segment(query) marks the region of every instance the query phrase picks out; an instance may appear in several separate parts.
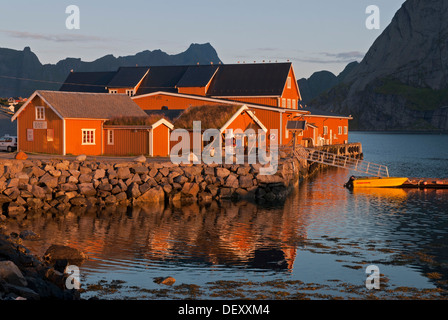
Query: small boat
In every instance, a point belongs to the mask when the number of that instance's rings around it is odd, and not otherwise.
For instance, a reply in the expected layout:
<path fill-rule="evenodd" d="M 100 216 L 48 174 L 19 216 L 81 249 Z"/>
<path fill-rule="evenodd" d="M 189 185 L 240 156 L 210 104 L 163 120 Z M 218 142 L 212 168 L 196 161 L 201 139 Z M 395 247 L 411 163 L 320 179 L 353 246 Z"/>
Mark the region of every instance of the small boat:
<path fill-rule="evenodd" d="M 386 188 L 399 187 L 403 185 L 404 183 L 408 181 L 408 178 L 398 177 L 358 177 L 352 176 L 349 180 L 344 186 L 349 189 L 356 188 Z"/>

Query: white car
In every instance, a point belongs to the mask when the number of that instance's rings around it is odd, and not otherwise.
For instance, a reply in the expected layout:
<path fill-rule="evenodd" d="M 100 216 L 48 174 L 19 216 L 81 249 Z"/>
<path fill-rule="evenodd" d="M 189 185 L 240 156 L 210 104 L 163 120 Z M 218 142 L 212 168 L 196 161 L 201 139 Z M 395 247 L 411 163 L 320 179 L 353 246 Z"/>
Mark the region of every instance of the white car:
<path fill-rule="evenodd" d="M 0 151 L 3 151 L 12 152 L 16 150 L 17 150 L 17 137 L 15 136 L 11 136 L 7 135 L 0 138 Z"/>

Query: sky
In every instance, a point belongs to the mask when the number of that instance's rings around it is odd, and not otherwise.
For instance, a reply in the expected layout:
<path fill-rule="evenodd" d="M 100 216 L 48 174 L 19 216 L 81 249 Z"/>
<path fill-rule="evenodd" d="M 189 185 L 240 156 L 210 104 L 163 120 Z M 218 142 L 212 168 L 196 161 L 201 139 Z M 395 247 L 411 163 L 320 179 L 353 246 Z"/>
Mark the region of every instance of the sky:
<path fill-rule="evenodd" d="M 133 55 L 144 50 L 161 50 L 173 55 L 185 51 L 191 43 L 210 43 L 216 50 L 221 60 L 227 64 L 241 62 L 249 63 L 266 61 L 292 62 L 297 78 L 308 77 L 316 71 L 327 70 L 338 75 L 349 62 L 360 61 L 378 36 L 383 32 L 405 0 L 234 0 L 173 0 L 169 1 L 135 0 L 120 1 L 86 0 L 0 0 L 0 47 L 21 50 L 28 45 L 43 64 L 55 63 L 68 57 L 80 58 L 84 61 L 93 61 L 107 54 L 118 56 Z M 65 12 L 69 5 L 76 5 L 79 9 L 79 29 L 67 29 L 66 22 L 70 15 Z M 376 5 L 379 9 L 379 30 L 366 28 L 366 21 L 371 14 L 366 13 L 366 7 Z"/>

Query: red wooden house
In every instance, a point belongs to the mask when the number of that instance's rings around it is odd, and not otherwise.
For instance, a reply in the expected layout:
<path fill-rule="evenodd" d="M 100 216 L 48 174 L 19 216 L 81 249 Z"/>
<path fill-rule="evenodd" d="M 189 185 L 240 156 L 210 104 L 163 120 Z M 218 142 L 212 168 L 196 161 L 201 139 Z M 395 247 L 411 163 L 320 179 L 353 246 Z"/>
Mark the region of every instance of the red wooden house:
<path fill-rule="evenodd" d="M 11 120 L 17 122 L 18 151 L 64 155 L 71 154 L 102 155 L 108 153 L 112 155 L 151 154 L 151 150 L 159 150 L 158 146 L 151 149 L 149 145 L 152 140 L 148 138 L 148 145 L 147 149 L 141 148 L 141 144 L 139 132 L 149 136 L 161 128 L 166 127 L 168 131 L 172 128 L 171 124 L 162 122 L 152 126 L 145 126 L 131 130 L 115 130 L 115 128 L 105 128 L 105 123 L 113 119 L 124 117 L 140 119 L 147 119 L 147 114 L 126 95 L 119 94 L 113 95 L 102 93 L 82 93 L 51 91 L 36 91 L 28 100 L 15 114 Z M 168 133 L 164 135 L 156 141 L 166 146 L 169 141 Z M 120 151 L 111 147 L 120 146 Z M 126 140 L 125 133 L 129 133 Z M 165 137 L 165 141 L 161 140 Z"/>

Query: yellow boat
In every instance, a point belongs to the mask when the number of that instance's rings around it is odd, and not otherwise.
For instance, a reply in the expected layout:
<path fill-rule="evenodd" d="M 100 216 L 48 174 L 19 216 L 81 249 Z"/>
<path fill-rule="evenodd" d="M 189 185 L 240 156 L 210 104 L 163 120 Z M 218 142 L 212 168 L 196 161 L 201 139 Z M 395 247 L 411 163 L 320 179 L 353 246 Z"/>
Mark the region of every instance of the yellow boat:
<path fill-rule="evenodd" d="M 399 187 L 403 185 L 409 178 L 399 177 L 356 177 L 352 176 L 348 182 L 344 185 L 348 188 L 386 188 Z"/>

